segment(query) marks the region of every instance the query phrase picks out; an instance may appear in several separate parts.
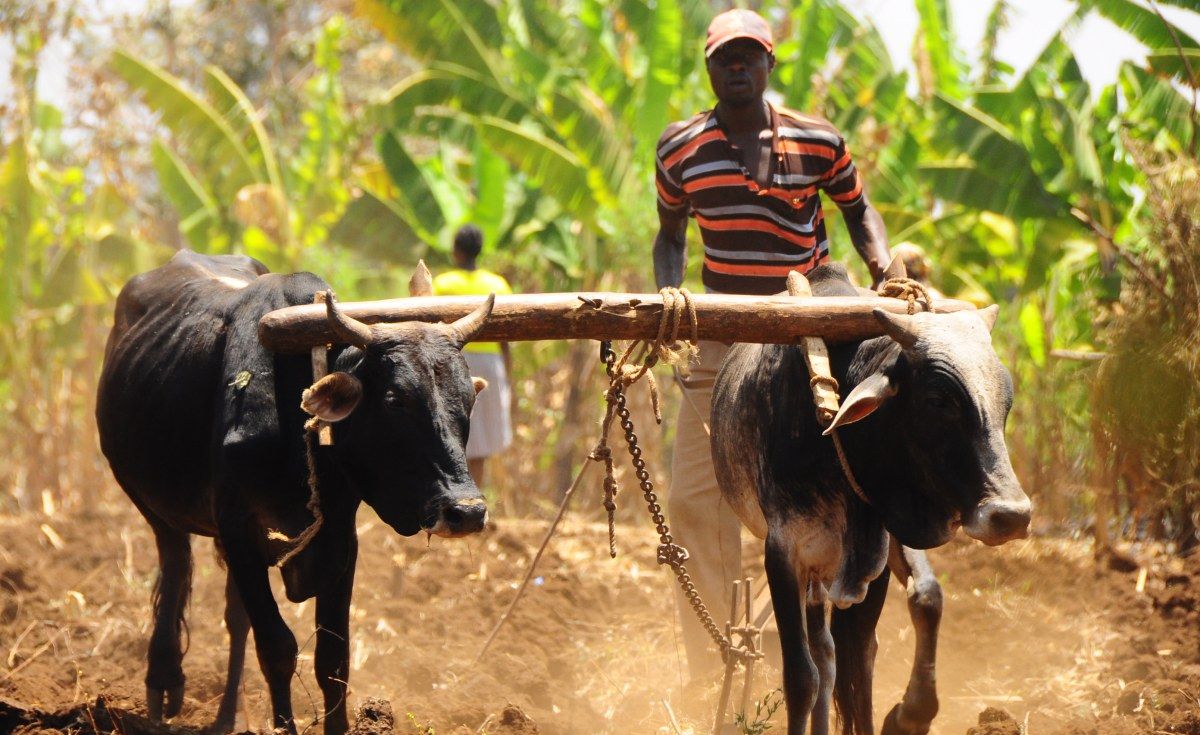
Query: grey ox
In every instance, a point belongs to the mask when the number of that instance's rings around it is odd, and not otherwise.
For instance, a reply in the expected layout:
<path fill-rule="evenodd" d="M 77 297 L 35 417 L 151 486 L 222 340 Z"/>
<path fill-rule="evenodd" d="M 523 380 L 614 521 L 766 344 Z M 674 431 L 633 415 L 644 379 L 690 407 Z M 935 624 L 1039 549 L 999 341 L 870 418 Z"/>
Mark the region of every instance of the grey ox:
<path fill-rule="evenodd" d="M 1012 380 L 991 346 L 990 332 L 998 310 L 995 306 L 977 312 L 897 314 L 874 310 L 886 337 L 829 346 L 832 371 L 845 397 L 828 431 L 816 419 L 806 362 L 799 346 L 739 344 L 732 347 L 718 374 L 713 396 L 711 436 L 716 476 L 726 500 L 755 535 L 765 540 L 765 565 L 781 639 L 788 735 L 803 734 L 811 716 L 813 733 L 827 733 L 831 704 L 836 703 L 846 733 L 872 733 L 870 683 L 875 651 L 874 629 L 882 602 L 892 534 L 892 566 L 935 584 L 919 551 L 946 543 L 960 525 L 969 536 L 994 546 L 1027 535 L 1032 505 L 1013 472 L 1004 439 L 1004 424 L 1012 402 Z M 884 731 L 909 734 L 925 732 L 936 708 L 932 671 L 932 640 L 923 652 L 921 622 L 916 614 L 919 664 L 924 656 L 929 671 L 915 676 L 903 701 L 889 716 Z M 860 296 L 840 265 L 824 265 L 809 275 L 814 296 Z M 829 435 L 836 430 L 847 460 L 845 470 Z M 827 598 L 835 608 L 828 624 L 823 610 Z"/>

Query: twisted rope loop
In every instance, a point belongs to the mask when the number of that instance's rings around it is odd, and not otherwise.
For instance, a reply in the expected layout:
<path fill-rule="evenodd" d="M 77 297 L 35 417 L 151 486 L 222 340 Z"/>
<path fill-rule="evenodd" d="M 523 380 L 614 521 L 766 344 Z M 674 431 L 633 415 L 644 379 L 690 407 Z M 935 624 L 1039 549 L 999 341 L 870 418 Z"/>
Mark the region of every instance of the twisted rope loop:
<path fill-rule="evenodd" d="M 637 340 L 630 342 L 614 366 L 615 373 L 608 392 L 619 382 L 622 388 L 632 385 L 643 377 L 648 376 L 656 421 L 660 424 L 662 420 L 657 381 L 649 370 L 660 361 L 678 367 L 686 376 L 688 363 L 698 354 L 698 322 L 695 307 L 688 289 L 667 287 L 660 290 L 663 302 L 658 332 L 654 340 Z M 679 332 L 686 316 L 691 339 L 681 341 Z"/>
<path fill-rule="evenodd" d="M 908 314 L 911 315 L 915 313 L 916 302 L 920 299 L 924 304 L 924 311 L 932 311 L 932 299 L 926 286 L 918 281 L 908 278 L 894 278 L 884 281 L 877 290 L 880 296 L 904 299 L 908 301 Z"/>
<path fill-rule="evenodd" d="M 310 496 L 306 507 L 312 514 L 314 518 L 313 522 L 294 538 L 290 538 L 280 531 L 272 529 L 268 534 L 269 538 L 286 542 L 292 547 L 278 559 L 274 566 L 282 567 L 306 548 L 323 525 L 323 514 L 320 508 L 319 489 L 315 460 L 315 444 L 321 425 L 319 419 L 314 416 L 305 423 L 305 432 L 304 436 Z"/>

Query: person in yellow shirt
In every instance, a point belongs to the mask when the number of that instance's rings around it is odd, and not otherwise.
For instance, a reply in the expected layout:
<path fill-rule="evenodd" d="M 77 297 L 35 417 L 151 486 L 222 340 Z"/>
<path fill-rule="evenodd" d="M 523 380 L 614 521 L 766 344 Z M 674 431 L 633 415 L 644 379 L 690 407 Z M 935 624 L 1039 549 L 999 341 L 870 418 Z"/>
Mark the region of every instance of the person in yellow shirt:
<path fill-rule="evenodd" d="M 512 443 L 511 415 L 511 390 L 508 377 L 511 371 L 510 349 L 507 343 L 485 342 L 469 342 L 464 349 L 464 355 L 472 375 L 488 380 L 488 387 L 479 394 L 470 417 L 470 430 L 466 451 L 469 471 L 478 486 L 484 486 L 484 468 L 486 458 L 503 450 Z M 477 260 L 482 250 L 483 236 L 479 227 L 468 224 L 460 228 L 455 235 L 453 253 L 456 268 L 438 275 L 433 280 L 433 294 L 438 295 L 504 295 L 513 293 L 509 283 L 500 275 L 477 266 Z"/>

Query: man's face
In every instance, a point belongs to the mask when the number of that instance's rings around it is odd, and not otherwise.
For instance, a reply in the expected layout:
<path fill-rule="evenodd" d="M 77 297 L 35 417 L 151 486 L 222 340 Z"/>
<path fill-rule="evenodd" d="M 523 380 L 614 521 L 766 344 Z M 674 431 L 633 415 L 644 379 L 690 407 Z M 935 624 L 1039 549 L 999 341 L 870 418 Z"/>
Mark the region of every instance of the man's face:
<path fill-rule="evenodd" d="M 774 65 L 774 58 L 761 44 L 751 38 L 732 40 L 721 47 L 707 60 L 707 68 L 713 92 L 720 102 L 735 107 L 750 105 L 760 100 L 766 89 L 770 73 Z"/>

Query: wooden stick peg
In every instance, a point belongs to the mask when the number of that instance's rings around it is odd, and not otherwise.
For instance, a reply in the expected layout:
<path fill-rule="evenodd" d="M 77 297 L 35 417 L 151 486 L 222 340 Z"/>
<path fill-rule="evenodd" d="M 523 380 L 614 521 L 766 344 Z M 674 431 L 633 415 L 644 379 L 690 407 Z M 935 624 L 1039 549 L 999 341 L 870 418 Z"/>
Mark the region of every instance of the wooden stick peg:
<path fill-rule="evenodd" d="M 311 348 L 311 360 L 314 384 L 328 374 L 328 347 L 325 343 Z M 326 422 L 317 419 L 318 444 L 322 446 L 331 446 L 333 443 L 332 426 Z M 326 304 L 326 291 L 318 291 L 314 296 L 314 304 Z"/>

